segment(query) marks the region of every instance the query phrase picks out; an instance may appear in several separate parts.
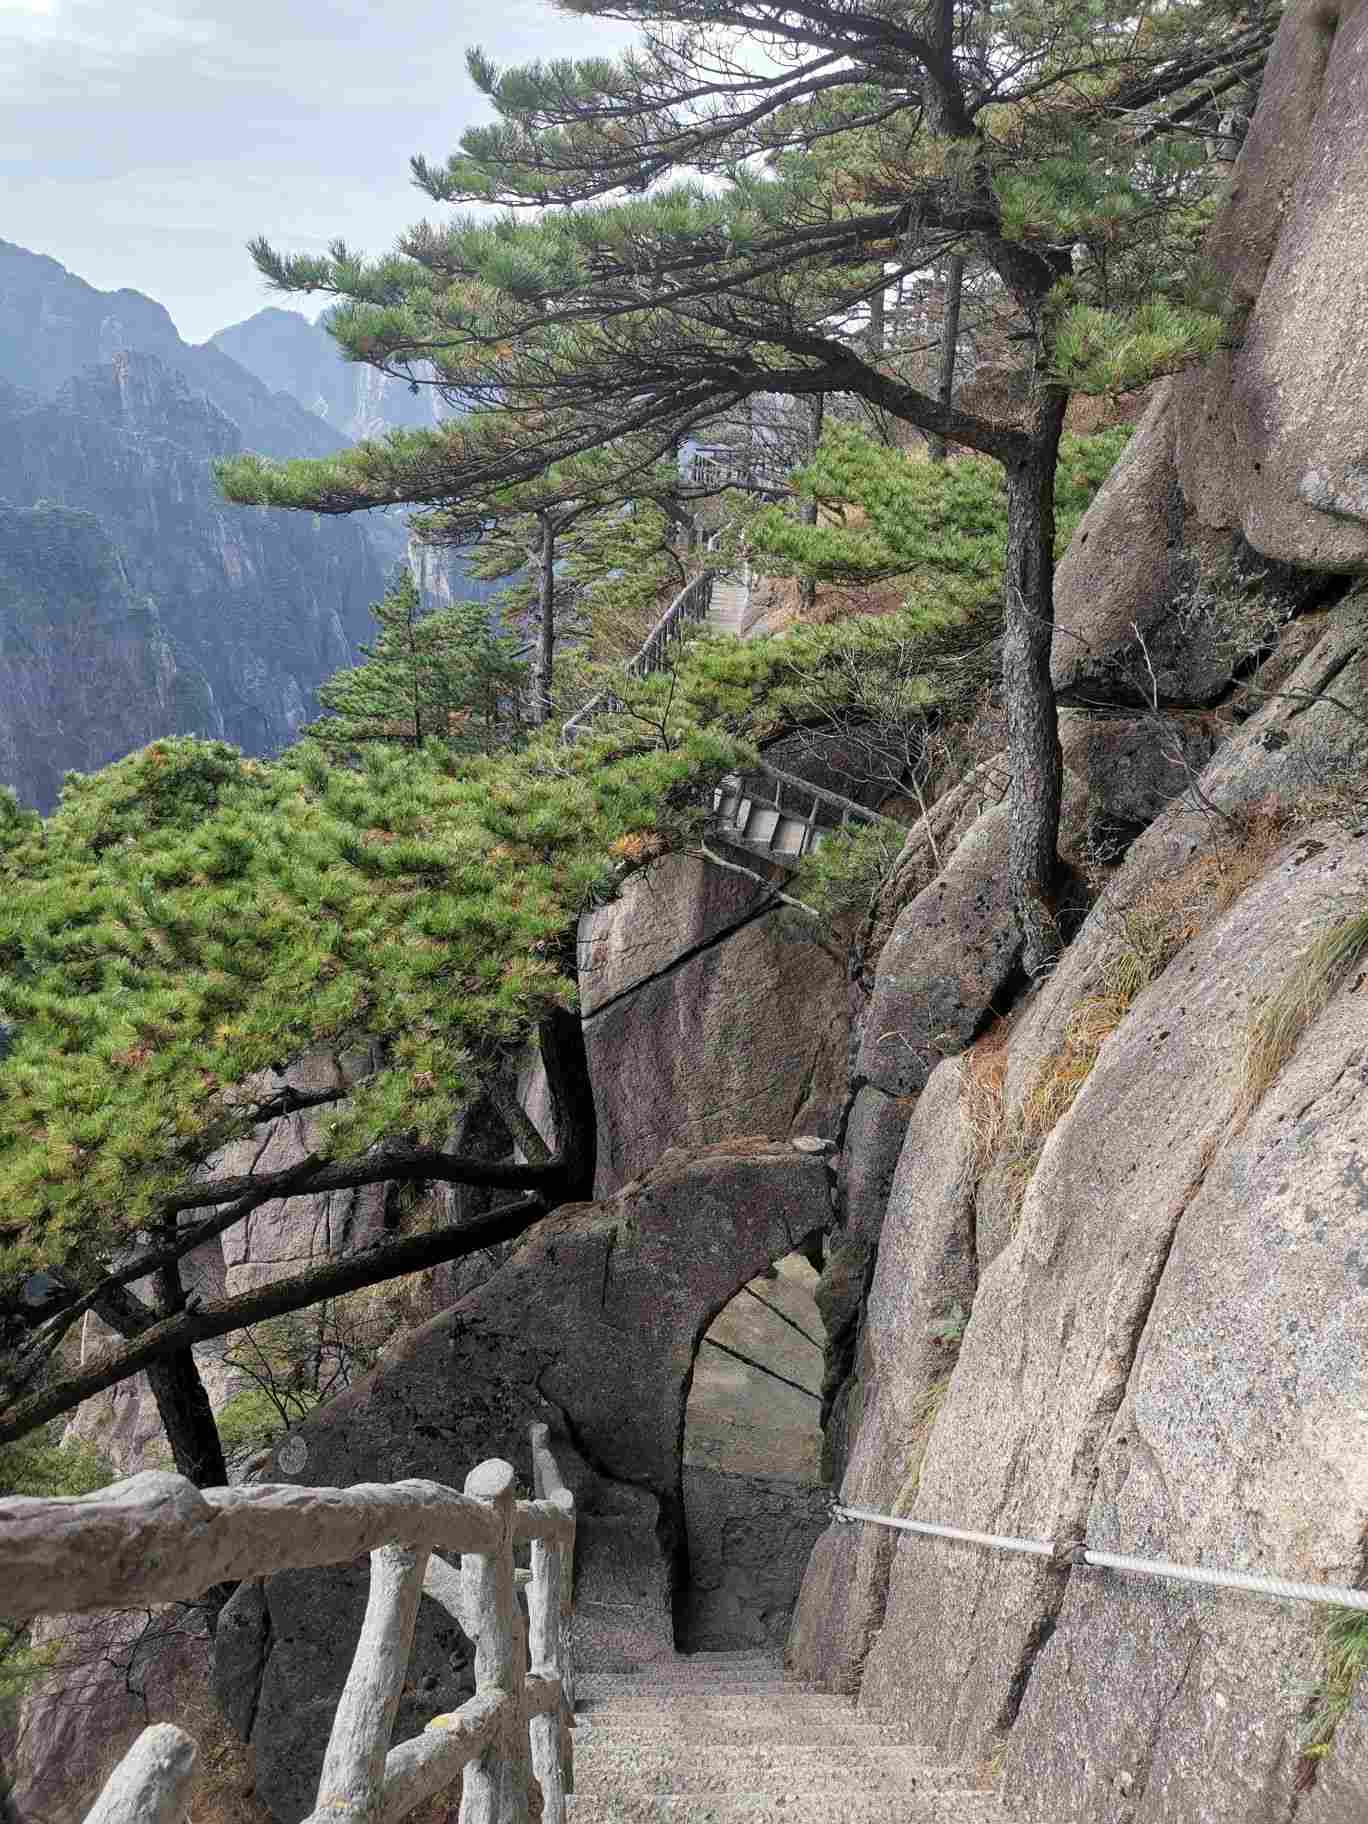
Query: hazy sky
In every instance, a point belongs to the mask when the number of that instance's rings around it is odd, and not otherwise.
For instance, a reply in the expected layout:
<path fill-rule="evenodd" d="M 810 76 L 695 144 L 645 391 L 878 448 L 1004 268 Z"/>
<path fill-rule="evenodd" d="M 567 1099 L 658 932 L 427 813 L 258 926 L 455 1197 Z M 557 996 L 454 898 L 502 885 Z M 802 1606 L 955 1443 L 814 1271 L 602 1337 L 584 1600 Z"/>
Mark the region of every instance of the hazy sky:
<path fill-rule="evenodd" d="M 272 297 L 258 278 L 243 244 L 262 231 L 282 249 L 316 250 L 338 235 L 371 253 L 387 249 L 400 229 L 439 209 L 410 185 L 407 160 L 414 151 L 444 158 L 464 126 L 489 115 L 465 74 L 464 47 L 479 42 L 502 63 L 611 50 L 628 41 L 625 30 L 560 14 L 545 0 L 388 0 L 376 6 L 341 0 L 0 0 L 0 237 L 47 254 L 101 289 L 132 286 L 164 303 L 185 339 L 195 342 L 273 302 L 314 312 L 318 301 Z"/>

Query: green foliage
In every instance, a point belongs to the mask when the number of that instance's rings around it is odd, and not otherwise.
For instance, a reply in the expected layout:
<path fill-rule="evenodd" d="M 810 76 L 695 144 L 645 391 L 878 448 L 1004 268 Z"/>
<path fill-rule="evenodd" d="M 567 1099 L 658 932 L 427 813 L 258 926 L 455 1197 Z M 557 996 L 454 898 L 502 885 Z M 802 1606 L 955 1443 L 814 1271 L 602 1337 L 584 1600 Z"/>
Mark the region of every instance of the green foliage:
<path fill-rule="evenodd" d="M 880 823 L 851 826 L 828 835 L 817 849 L 803 858 L 791 891 L 829 925 L 837 925 L 851 914 L 863 914 L 871 899 L 896 862 L 907 833 L 901 825 Z"/>
<path fill-rule="evenodd" d="M 516 641 L 491 629 L 489 608 L 467 600 L 424 614 L 412 574 L 402 565 L 383 599 L 371 608 L 379 630 L 372 644 L 362 647 L 366 662 L 335 674 L 318 692 L 327 715 L 305 731 L 327 751 L 354 761 L 367 746 L 375 742 L 417 748 L 430 738 L 455 751 L 494 751 L 518 734 L 517 698 L 525 683 L 526 669 L 516 656 Z"/>
<path fill-rule="evenodd" d="M 360 771 L 337 769 L 309 742 L 275 766 L 244 759 L 218 744 L 168 739 L 69 787 L 56 814 L 0 855 L 0 1017 L 16 1027 L 13 1049 L 0 1065 L 0 1281 L 8 1285 L 37 1265 L 93 1265 L 150 1221 L 158 1201 L 216 1148 L 251 1128 L 234 1085 L 302 1051 L 384 1038 L 384 1060 L 348 1108 L 325 1123 L 325 1151 L 345 1154 L 401 1132 L 435 1145 L 481 1070 L 522 1042 L 543 1009 L 575 998 L 560 955 L 578 912 L 613 878 L 613 843 L 642 833 L 673 843 L 700 820 L 705 789 L 741 756 L 737 741 L 679 720 L 666 741 L 634 724 L 610 725 L 568 752 L 547 736 L 519 755 L 490 757 L 370 750 Z"/>
<path fill-rule="evenodd" d="M 1347 1710 L 1368 1663 L 1368 1614 L 1354 1609 L 1334 1609 L 1324 1629 L 1324 1669 L 1315 1690 L 1300 1749 L 1301 1760 L 1311 1769 L 1332 1752 L 1335 1733 Z"/>
<path fill-rule="evenodd" d="M 788 507 L 764 507 L 744 524 L 754 563 L 775 574 L 793 574 L 817 580 L 870 583 L 894 577 L 907 578 L 907 610 L 927 627 L 972 619 L 996 608 L 1003 586 L 1007 531 L 1007 493 L 1003 469 L 984 457 L 965 457 L 941 464 L 912 459 L 873 440 L 851 425 L 836 424 L 826 431 L 815 459 L 794 477 L 800 496 L 817 502 L 827 515 L 816 524 L 803 524 Z M 1129 426 L 1081 436 L 1064 436 L 1056 479 L 1056 557 L 1062 554 L 1080 518 L 1126 445 Z M 851 507 L 860 510 L 858 523 L 847 516 Z"/>
<path fill-rule="evenodd" d="M 1160 375 L 1173 372 L 1197 358 L 1214 353 L 1228 342 L 1228 327 L 1220 315 L 1174 303 L 1163 297 L 1149 300 L 1129 311 L 1107 310 L 1079 302 L 1068 308 L 1060 320 L 1055 341 L 1055 376 L 1075 391 L 1093 394 L 1115 394 L 1139 387 Z"/>
<path fill-rule="evenodd" d="M 273 1394 L 259 1386 L 241 1390 L 225 1403 L 216 1416 L 220 1440 L 226 1457 L 230 1460 L 250 1454 L 272 1443 L 317 1404 L 319 1396 L 310 1390 L 294 1390 L 291 1397 L 298 1410 L 292 1413 L 284 1411 Z"/>
<path fill-rule="evenodd" d="M 62 1422 L 57 1421 L 9 1444 L 0 1445 L 0 1498 L 19 1496 L 51 1498 L 78 1496 L 94 1491 L 112 1480 L 111 1467 L 93 1447 L 79 1440 L 64 1445 L 61 1441 Z"/>

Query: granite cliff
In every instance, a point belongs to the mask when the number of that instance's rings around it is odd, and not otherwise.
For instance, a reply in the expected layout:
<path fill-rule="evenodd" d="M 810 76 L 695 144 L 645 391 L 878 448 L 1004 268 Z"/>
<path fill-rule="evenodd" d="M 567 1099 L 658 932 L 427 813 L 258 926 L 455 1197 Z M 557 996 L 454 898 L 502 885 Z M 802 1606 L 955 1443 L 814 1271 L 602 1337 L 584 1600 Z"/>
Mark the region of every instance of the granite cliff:
<path fill-rule="evenodd" d="M 124 352 L 74 375 L 50 398 L 0 383 L 0 568 L 4 576 L 4 714 L 0 724 L 0 779 L 42 810 L 51 808 L 64 771 L 99 766 L 161 733 L 190 733 L 226 739 L 257 755 L 277 750 L 315 713 L 314 689 L 336 669 L 351 662 L 368 626 L 368 606 L 383 590 L 383 569 L 360 528 L 227 507 L 217 492 L 210 464 L 243 444 L 238 427 L 179 373 L 153 354 Z"/>

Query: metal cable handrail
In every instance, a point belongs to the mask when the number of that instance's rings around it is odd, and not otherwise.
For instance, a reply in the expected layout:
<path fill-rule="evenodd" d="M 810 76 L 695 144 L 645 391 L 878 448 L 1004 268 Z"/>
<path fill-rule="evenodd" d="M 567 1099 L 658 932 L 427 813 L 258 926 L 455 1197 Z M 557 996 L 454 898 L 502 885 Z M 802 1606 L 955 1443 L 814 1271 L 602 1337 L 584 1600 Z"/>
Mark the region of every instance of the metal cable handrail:
<path fill-rule="evenodd" d="M 1111 1569 L 1205 1586 L 1236 1589 L 1252 1593 L 1368 1612 L 1368 1591 L 1175 1563 L 1091 1550 L 1080 1539 L 1049 1542 L 998 1535 L 896 1517 L 833 1502 L 831 1513 L 836 1521 L 860 1521 L 918 1534 L 939 1537 L 1019 1554 L 1042 1556 L 1060 1566 Z"/>

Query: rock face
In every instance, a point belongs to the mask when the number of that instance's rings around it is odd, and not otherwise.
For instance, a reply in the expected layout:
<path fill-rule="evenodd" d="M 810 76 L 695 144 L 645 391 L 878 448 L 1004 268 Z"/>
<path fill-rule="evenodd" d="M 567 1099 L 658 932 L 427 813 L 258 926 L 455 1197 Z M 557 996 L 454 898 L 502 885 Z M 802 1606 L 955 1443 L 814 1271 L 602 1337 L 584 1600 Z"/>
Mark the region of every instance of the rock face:
<path fill-rule="evenodd" d="M 347 437 L 304 409 L 295 399 L 267 388 L 254 374 L 211 343 L 198 347 L 184 343 L 164 307 L 136 290 L 99 291 L 47 257 L 0 240 L 0 381 L 47 398 L 55 397 L 72 380 L 92 366 L 107 364 L 120 352 L 148 354 L 185 379 L 193 391 L 210 400 L 239 430 L 243 447 L 274 457 L 325 455 L 345 445 Z"/>
<path fill-rule="evenodd" d="M 835 1135 L 845 1091 L 849 1019 L 844 970 L 761 886 L 687 856 L 669 857 L 629 881 L 620 899 L 580 921 L 580 973 L 586 1044 L 600 1122 L 597 1192 L 604 1196 L 650 1166 L 667 1145 L 703 1145 L 740 1132 Z"/>
<path fill-rule="evenodd" d="M 52 505 L 23 509 L 0 502 L 0 703 L 0 776 L 27 802 L 46 809 L 55 804 L 66 768 L 89 772 L 175 727 L 177 669 L 174 654 L 154 604 L 135 591 L 116 545 L 95 515 Z"/>
<path fill-rule="evenodd" d="M 205 347 L 226 356 L 274 393 L 289 396 L 348 442 L 381 436 L 391 429 L 430 426 L 445 416 L 435 391 L 428 389 L 414 395 L 407 385 L 364 365 L 346 363 L 320 321 L 312 324 L 299 312 L 271 306 L 216 333 Z"/>
<path fill-rule="evenodd" d="M 579 1505 L 576 1626 L 579 1663 L 607 1668 L 636 1666 L 673 1650 L 672 1601 L 683 1529 L 678 1450 L 694 1353 L 711 1317 L 750 1279 L 830 1220 L 829 1171 L 823 1159 L 781 1143 L 738 1141 L 698 1152 L 669 1151 L 655 1171 L 606 1202 L 562 1209 L 546 1220 L 494 1277 L 424 1327 L 399 1341 L 371 1377 L 314 1415 L 291 1435 L 308 1452 L 300 1481 L 336 1483 L 420 1475 L 459 1485 L 475 1462 L 496 1454 L 527 1463 L 526 1426 L 538 1418 L 551 1424 L 557 1459 Z M 356 1629 L 335 1619 L 360 1614 L 362 1583 L 346 1572 L 269 1578 L 262 1598 L 245 1585 L 229 1608 L 239 1616 L 229 1682 L 237 1703 L 250 1689 L 260 1794 L 282 1820 L 301 1817 L 309 1805 L 329 1721 L 352 1653 Z M 407 1734 L 459 1700 L 468 1662 L 426 1604 L 419 1625 L 419 1671 L 398 1728 Z"/>
<path fill-rule="evenodd" d="M 287 743 L 316 711 L 314 691 L 335 669 L 351 663 L 370 625 L 368 606 L 383 592 L 384 576 L 359 528 L 226 505 L 216 490 L 210 463 L 243 446 L 237 426 L 154 356 L 123 353 L 74 377 L 50 400 L 0 385 L 0 498 L 20 510 L 0 517 L 0 572 L 19 601 L 23 622 L 5 633 L 6 709 L 3 779 L 27 801 L 50 810 L 63 771 L 102 764 L 157 734 L 190 733 L 227 739 L 252 754 L 268 753 Z M 115 693 L 101 668 L 112 662 L 126 688 Z M 84 712 L 102 688 L 105 706 L 89 717 Z"/>
<path fill-rule="evenodd" d="M 1352 972 L 1267 1088 L 1246 1089 L 1244 1036 L 1253 1012 L 1285 981 L 1316 936 L 1362 908 L 1368 895 L 1368 839 L 1329 822 L 1289 836 L 1227 912 L 1188 942 L 1113 1032 L 1038 1158 L 1013 1235 L 975 1278 L 972 1143 L 957 1062 L 942 1064 L 921 1098 L 898 1169 L 862 1335 L 863 1405 L 843 1495 L 857 1504 L 978 1530 L 1047 1540 L 1083 1536 L 1093 1548 L 1343 1583 L 1357 1577 L 1368 1506 L 1360 1436 L 1368 1330 L 1357 1265 L 1362 1246 L 1361 1101 L 1368 1032 L 1359 970 Z M 915 1538 L 891 1546 L 874 1528 L 846 1528 L 824 1536 L 809 1569 L 790 1647 L 802 1670 L 860 1687 L 863 1705 L 912 1717 L 923 1739 L 960 1754 L 984 1753 L 1006 1729 L 1005 1795 L 1027 1818 L 1097 1824 L 1282 1820 L 1290 1814 L 1303 1696 L 1321 1666 L 1317 1620 L 1292 1605 L 1265 1605 Z M 1051 1037 L 1094 988 L 1103 903 L 1068 952 L 1050 991 L 1052 1015 L 1025 1019 L 1012 1038 L 1018 1086 L 1049 1066 Z M 973 1311 L 914 1479 L 908 1476 L 935 1358 L 929 1325 L 950 1299 Z M 1155 862 L 1143 843 L 1118 880 L 1117 904 Z"/>
<path fill-rule="evenodd" d="M 1368 452 L 1356 403 L 1368 386 L 1368 275 L 1362 261 L 1343 262 L 1340 249 L 1361 243 L 1368 211 L 1368 150 L 1355 124 L 1368 104 L 1368 9 L 1353 0 L 1346 6 L 1307 4 L 1288 9 L 1269 62 L 1259 104 L 1208 242 L 1209 253 L 1250 316 L 1240 350 L 1165 384 L 1155 396 L 1130 447 L 1086 514 L 1057 573 L 1054 667 L 1057 684 L 1077 698 L 1122 701 L 1210 702 L 1222 686 L 1242 643 L 1258 645 L 1259 629 L 1249 622 L 1249 582 L 1257 577 L 1271 619 L 1326 591 L 1334 574 L 1368 569 Z"/>

